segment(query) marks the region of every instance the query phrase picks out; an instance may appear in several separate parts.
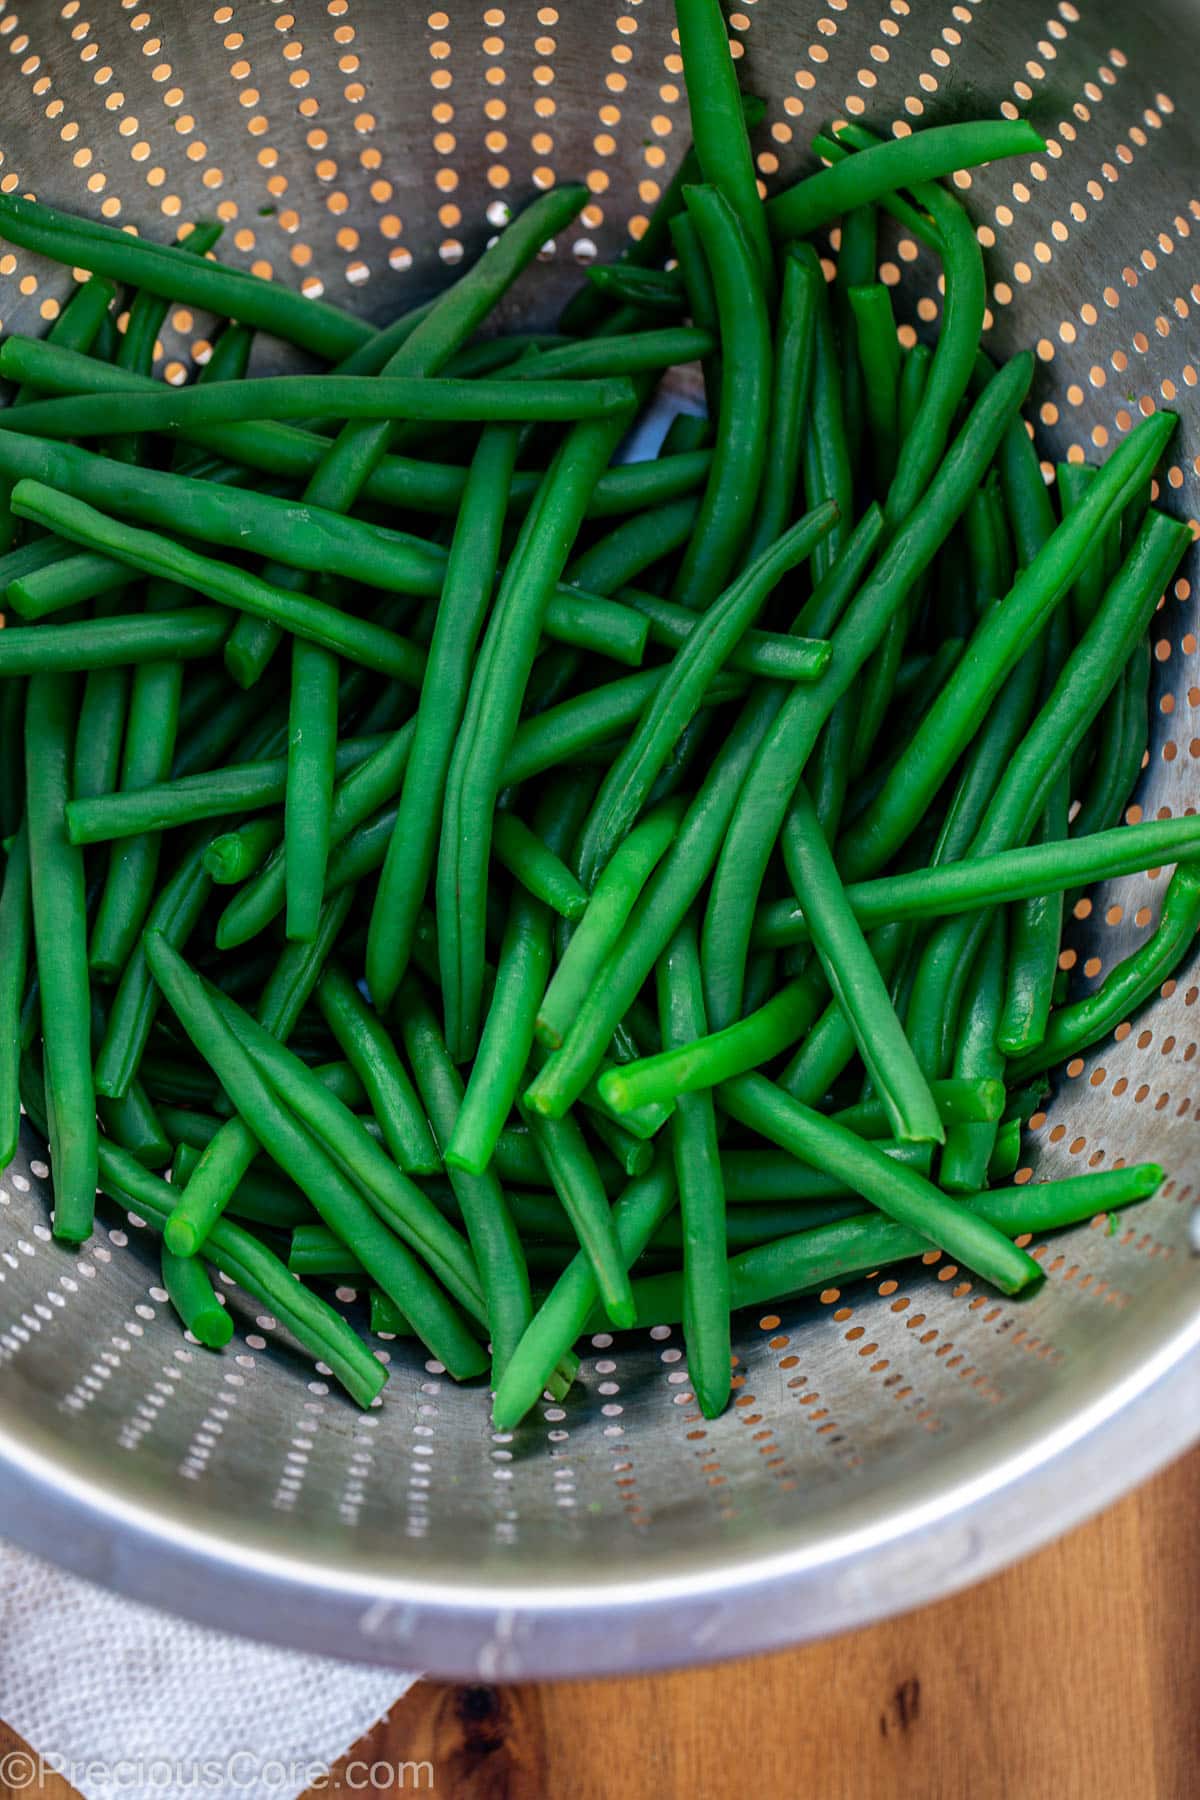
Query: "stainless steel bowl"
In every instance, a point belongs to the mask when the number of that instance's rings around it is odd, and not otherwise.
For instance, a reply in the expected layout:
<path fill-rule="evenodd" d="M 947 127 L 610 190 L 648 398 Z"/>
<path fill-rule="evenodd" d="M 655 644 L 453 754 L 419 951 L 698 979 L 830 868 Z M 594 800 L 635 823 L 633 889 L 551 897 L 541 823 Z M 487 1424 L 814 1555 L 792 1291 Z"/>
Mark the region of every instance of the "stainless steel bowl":
<path fill-rule="evenodd" d="M 1127 1032 L 1063 1075 L 1026 1161 L 1054 1173 L 1153 1155 L 1171 1172 L 1161 1195 L 1107 1230 L 1079 1228 L 1046 1244 L 1046 1287 L 1028 1303 L 1005 1302 L 940 1261 L 740 1323 L 737 1403 L 715 1424 L 698 1417 L 677 1331 L 592 1339 L 575 1393 L 510 1437 L 492 1434 L 484 1392 L 460 1391 L 397 1344 L 386 1406 L 360 1417 L 235 1294 L 240 1336 L 222 1359 L 185 1345 L 169 1313 L 142 1230 L 105 1228 L 77 1255 L 50 1244 L 38 1146 L 0 1181 L 0 1531 L 117 1589 L 218 1626 L 337 1654 L 460 1675 L 567 1675 L 702 1660 L 838 1630 L 949 1591 L 999 1566 L 1101 1506 L 1200 1435 L 1200 1284 L 1188 1250 L 1188 1208 L 1200 1166 L 1193 973 L 1183 973 Z M 425 8 L 384 0 L 186 6 L 177 0 L 29 0 L 0 17 L 0 183 L 168 237 L 178 223 L 216 210 L 228 219 L 224 254 L 383 319 L 437 287 L 538 184 L 584 173 L 595 204 L 515 293 L 506 316 L 549 320 L 590 255 L 613 253 L 672 167 L 688 129 L 669 3 Z M 1034 342 L 1042 359 L 1034 402 L 1046 457 L 1101 454 L 1141 410 L 1169 403 L 1182 413 L 1165 499 L 1182 514 L 1198 513 L 1200 310 L 1199 14 L 1180 0 L 1139 11 L 1051 0 L 743 2 L 729 19 L 750 87 L 771 103 L 756 144 L 769 186 L 808 166 L 807 136 L 832 116 L 914 125 L 1020 109 L 1051 139 L 1046 157 L 982 171 L 961 182 L 987 246 L 997 352 Z M 1158 620 L 1152 738 L 1139 801 L 1146 815 L 1196 804 L 1194 564 L 1166 596 Z M 1071 930 L 1082 981 L 1140 940 L 1163 888 L 1163 875 L 1109 883 Z M 0 259 L 3 326 L 39 330 L 63 288 L 58 271 L 15 252 Z M 930 259 L 891 235 L 882 268 L 918 333 L 938 312 Z M 162 339 L 162 371 L 176 380 L 204 346 L 207 321 L 176 310 Z"/>

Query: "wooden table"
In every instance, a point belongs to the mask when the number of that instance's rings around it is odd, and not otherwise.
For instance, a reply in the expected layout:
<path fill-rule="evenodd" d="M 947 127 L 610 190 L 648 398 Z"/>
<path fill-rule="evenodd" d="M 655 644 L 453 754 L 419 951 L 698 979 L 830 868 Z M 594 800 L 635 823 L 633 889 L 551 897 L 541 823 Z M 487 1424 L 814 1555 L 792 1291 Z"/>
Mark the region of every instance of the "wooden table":
<path fill-rule="evenodd" d="M 795 1651 L 688 1673 L 618 1681 L 499 1688 L 420 1683 L 353 1755 L 365 1762 L 432 1761 L 438 1794 L 457 1800 L 847 1800 L 1080 1800 L 1102 1794 L 1130 1800 L 1190 1800 L 1200 1787 L 1200 1454 L 1198 1450 L 1101 1517 L 1017 1567 L 957 1597 L 869 1630 Z M 353 1785 L 335 1775 L 322 1794 L 395 1800 L 396 1786 Z M 74 1790 L 49 1782 L 39 1792 L 48 1800 L 68 1800 Z M 2 1784 L 0 1800 L 28 1800 Z M 15 1740 L 0 1727 L 0 1756 Z"/>

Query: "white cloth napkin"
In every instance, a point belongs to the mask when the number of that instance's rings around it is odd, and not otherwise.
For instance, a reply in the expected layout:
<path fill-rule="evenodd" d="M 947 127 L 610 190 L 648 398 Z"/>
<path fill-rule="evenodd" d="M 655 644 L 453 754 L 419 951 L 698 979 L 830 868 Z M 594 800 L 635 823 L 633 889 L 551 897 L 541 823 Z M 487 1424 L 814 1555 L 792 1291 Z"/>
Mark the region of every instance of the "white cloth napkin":
<path fill-rule="evenodd" d="M 0 1544 L 0 1717 L 31 1746 L 34 1756 L 0 1754 L 0 1785 L 39 1794 L 49 1772 L 60 1773 L 89 1800 L 192 1800 L 203 1794 L 240 1800 L 292 1800 L 311 1786 L 386 1714 L 417 1678 L 262 1646 L 183 1622 L 112 1595 L 25 1554 Z"/>

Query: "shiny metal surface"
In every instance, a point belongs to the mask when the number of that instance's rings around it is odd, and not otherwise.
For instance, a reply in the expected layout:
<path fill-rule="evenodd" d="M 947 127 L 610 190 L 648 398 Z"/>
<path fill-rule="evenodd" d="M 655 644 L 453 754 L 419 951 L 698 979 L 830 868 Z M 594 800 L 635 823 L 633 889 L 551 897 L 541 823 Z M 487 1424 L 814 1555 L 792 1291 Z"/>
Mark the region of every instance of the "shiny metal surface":
<path fill-rule="evenodd" d="M 591 1340 L 575 1393 L 507 1438 L 491 1434 L 485 1393 L 459 1390 L 397 1343 L 386 1406 L 361 1417 L 233 1293 L 240 1334 L 222 1359 L 183 1343 L 170 1317 L 143 1231 L 113 1215 L 78 1255 L 49 1243 L 39 1146 L 0 1180 L 0 1531 L 119 1589 L 218 1625 L 334 1653 L 465 1675 L 570 1674 L 713 1658 L 847 1627 L 973 1581 L 1100 1506 L 1200 1435 L 1200 1281 L 1187 1244 L 1200 1112 L 1194 972 L 1184 972 L 1130 1030 L 1063 1075 L 1023 1159 L 1038 1174 L 1155 1156 L 1170 1172 L 1160 1196 L 1107 1229 L 1079 1227 L 1039 1249 L 1049 1279 L 1030 1302 L 1005 1302 L 938 1259 L 740 1324 L 737 1403 L 715 1424 L 697 1415 L 677 1330 Z M 594 207 L 515 293 L 505 318 L 550 320 L 587 255 L 612 253 L 677 158 L 687 127 L 668 4 L 417 8 L 384 0 L 190 5 L 27 0 L 0 15 L 0 183 L 167 238 L 178 223 L 217 210 L 229 221 L 222 253 L 382 319 L 434 289 L 537 184 L 583 173 Z M 1101 455 L 1140 410 L 1171 403 L 1183 416 L 1166 482 L 1172 509 L 1200 514 L 1198 17 L 1191 4 L 1128 9 L 1063 1 L 747 0 L 729 15 L 750 87 L 771 103 L 756 144 L 769 185 L 807 166 L 806 137 L 831 117 L 930 123 L 1017 107 L 1052 139 L 1047 157 L 979 172 L 962 186 L 985 238 L 997 353 L 1034 342 L 1042 359 L 1033 402 L 1044 456 Z M 1196 805 L 1198 672 L 1192 564 L 1159 612 L 1151 741 L 1139 802 L 1146 816 Z M 1071 930 L 1080 982 L 1140 940 L 1156 910 L 1164 876 L 1109 883 Z M 0 315 L 5 329 L 42 329 L 64 284 L 49 264 L 9 252 L 0 259 Z M 918 332 L 937 316 L 931 261 L 885 228 L 882 269 Z M 163 337 L 162 372 L 173 380 L 205 349 L 206 320 L 176 310 Z"/>

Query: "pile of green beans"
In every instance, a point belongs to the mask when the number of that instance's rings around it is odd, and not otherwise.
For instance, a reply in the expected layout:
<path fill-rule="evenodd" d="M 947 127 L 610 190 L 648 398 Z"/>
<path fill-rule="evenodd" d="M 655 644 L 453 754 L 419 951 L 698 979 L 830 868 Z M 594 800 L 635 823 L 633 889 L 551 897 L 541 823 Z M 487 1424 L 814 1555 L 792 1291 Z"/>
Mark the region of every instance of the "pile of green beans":
<path fill-rule="evenodd" d="M 635 246 L 589 274 L 554 335 L 495 334 L 497 304 L 588 198 L 565 184 L 532 202 L 443 295 L 381 328 L 217 261 L 218 228 L 196 222 L 189 255 L 12 195 L 0 196 L 0 237 L 88 274 L 45 341 L 7 339 L 0 374 L 20 385 L 0 427 L 0 1108 L 0 1167 L 18 1154 L 22 1109 L 51 1146 L 54 1234 L 86 1243 L 99 1193 L 162 1238 L 162 1282 L 184 1328 L 215 1354 L 241 1329 L 218 1272 L 272 1312 L 364 1407 L 387 1381 L 365 1332 L 406 1338 L 460 1381 L 489 1380 L 498 1430 L 571 1388 L 580 1333 L 682 1321 L 695 1403 L 715 1417 L 732 1392 L 733 1315 L 942 1249 L 976 1278 L 1016 1295 L 1044 1277 L 1026 1238 L 1153 1195 L 1158 1166 L 1029 1181 L 1020 1133 L 1050 1071 L 1126 1026 L 1187 958 L 1200 924 L 1200 819 L 1127 815 L 1147 743 L 1148 624 L 1191 537 L 1150 486 L 1176 421 L 1152 411 L 1097 469 L 1067 464 L 1049 487 L 1022 415 L 1034 362 L 1022 353 L 997 370 L 982 351 L 986 270 L 968 204 L 943 178 L 1045 146 L 1024 120 L 965 122 L 881 140 L 857 124 L 813 139 L 823 166 L 763 201 L 750 136 L 763 108 L 740 94 L 719 0 L 676 0 L 694 142 Z M 1163 904 L 1133 952 L 1076 993 L 1058 969 L 1083 888 L 1146 870 Z M 940 259 L 945 300 L 937 340 L 906 349 L 878 266 L 890 214 Z M 678 414 L 656 458 L 613 461 L 662 375 L 699 365 L 712 419 Z M 225 318 L 202 378 L 177 388 L 153 374 L 155 334 L 172 302 Z M 311 372 L 246 378 L 256 332 L 299 346 Z M 836 280 L 825 283 L 826 228 L 841 222 Z M 360 1292 L 362 1318 L 326 1291 L 331 1280 Z"/>

